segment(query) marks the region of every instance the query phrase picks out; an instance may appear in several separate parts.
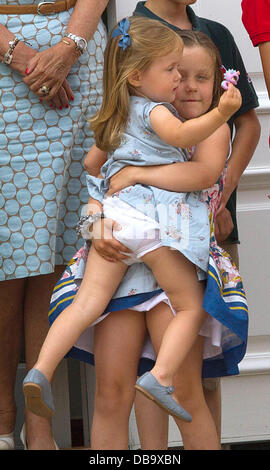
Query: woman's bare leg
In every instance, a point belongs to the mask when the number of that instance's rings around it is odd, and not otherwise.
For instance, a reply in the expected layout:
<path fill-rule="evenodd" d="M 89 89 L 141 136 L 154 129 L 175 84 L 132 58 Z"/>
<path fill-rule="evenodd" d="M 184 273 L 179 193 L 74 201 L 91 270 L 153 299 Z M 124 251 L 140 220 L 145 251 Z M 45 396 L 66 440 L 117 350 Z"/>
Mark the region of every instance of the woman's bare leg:
<path fill-rule="evenodd" d="M 56 267 L 55 273 L 27 278 L 4 281 L 0 282 L 1 313 L 0 318 L 0 342 L 1 346 L 0 363 L 0 434 L 8 434 L 14 430 L 16 415 L 16 409 L 14 397 L 14 391 L 17 368 L 21 355 L 23 336 L 25 336 L 25 353 L 27 369 L 31 368 L 36 360 L 40 349 L 48 330 L 48 312 L 50 299 L 53 287 L 63 271 L 63 267 Z M 51 429 L 51 424 L 49 420 L 34 415 L 26 410 L 25 418 L 28 449 L 55 449 Z"/>
<path fill-rule="evenodd" d="M 16 280 L 2 281 L 0 283 L 0 374 L 0 435 L 8 434 L 14 431 L 16 416 L 16 408 L 14 395 L 14 391 L 17 369 L 20 358 L 22 345 L 23 333 L 23 307 L 25 283 L 26 279 L 14 279 Z"/>
<path fill-rule="evenodd" d="M 26 367 L 28 371 L 33 367 L 38 357 L 38 355 L 49 328 L 48 316 L 50 300 L 52 293 L 56 283 L 60 278 L 66 266 L 56 266 L 54 273 L 45 275 L 35 276 L 27 279 L 25 296 L 24 309 L 25 348 Z M 25 422 L 26 440 L 28 450 L 51 450 L 55 449 L 55 445 L 51 428 L 51 420 L 35 415 L 25 408 Z"/>
<path fill-rule="evenodd" d="M 78 292 L 72 304 L 61 313 L 55 321 L 50 329 L 40 352 L 37 362 L 34 367 L 41 371 L 50 382 L 57 366 L 64 356 L 75 343 L 83 331 L 93 323 L 103 312 L 118 286 L 127 269 L 127 265 L 120 262 L 110 263 L 100 256 L 92 246 L 89 252 L 84 276 Z"/>
<path fill-rule="evenodd" d="M 114 312 L 95 326 L 95 350 L 96 391 L 94 415 L 92 427 L 91 449 L 128 449 L 128 430 L 129 418 L 135 392 L 134 385 L 136 381 L 138 362 L 146 331 L 145 324 L 145 317 L 143 313 L 129 310 L 125 310 L 118 312 Z"/>

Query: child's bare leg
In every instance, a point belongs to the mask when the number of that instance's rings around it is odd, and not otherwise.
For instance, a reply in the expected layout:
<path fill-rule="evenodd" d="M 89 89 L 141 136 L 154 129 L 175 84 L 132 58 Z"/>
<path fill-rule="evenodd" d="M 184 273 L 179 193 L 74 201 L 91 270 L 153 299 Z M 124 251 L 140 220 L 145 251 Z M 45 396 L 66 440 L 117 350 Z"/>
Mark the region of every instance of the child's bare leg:
<path fill-rule="evenodd" d="M 176 312 L 176 316 L 172 320 L 169 325 L 164 334 L 159 352 L 155 365 L 151 372 L 160 384 L 167 386 L 172 385 L 174 375 L 183 362 L 187 354 L 190 350 L 197 336 L 206 315 L 202 307 L 203 295 L 204 290 L 202 283 L 198 282 L 195 266 L 180 253 L 166 247 L 162 247 L 145 255 L 143 259 L 146 264 L 151 268 L 156 279 L 159 284 L 167 294 L 173 307 Z"/>
<path fill-rule="evenodd" d="M 89 252 L 84 276 L 78 292 L 72 304 L 64 310 L 55 321 L 50 329 L 40 352 L 37 362 L 34 367 L 42 372 L 50 382 L 54 372 L 58 364 L 69 350 L 74 344 L 84 330 L 89 326 L 102 314 L 122 279 L 127 269 L 127 265 L 121 262 L 110 263 L 101 257 L 92 246 Z"/>

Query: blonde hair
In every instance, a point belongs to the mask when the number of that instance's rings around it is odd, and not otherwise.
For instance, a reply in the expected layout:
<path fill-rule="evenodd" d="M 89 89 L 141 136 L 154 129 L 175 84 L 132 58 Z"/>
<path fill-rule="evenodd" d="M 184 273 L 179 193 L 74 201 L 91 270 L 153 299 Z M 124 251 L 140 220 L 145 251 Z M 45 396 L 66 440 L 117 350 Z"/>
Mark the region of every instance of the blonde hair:
<path fill-rule="evenodd" d="M 105 52 L 104 63 L 103 86 L 103 98 L 101 108 L 93 117 L 90 121 L 90 126 L 93 130 L 96 144 L 98 148 L 107 152 L 113 151 L 120 145 L 122 134 L 126 126 L 129 114 L 130 94 L 137 94 L 135 89 L 129 82 L 130 75 L 135 71 L 145 71 L 157 58 L 165 56 L 173 50 L 178 50 L 181 55 L 183 48 L 183 43 L 179 35 L 168 27 L 159 21 L 135 16 L 130 18 L 130 27 L 128 33 L 131 39 L 131 45 L 124 50 L 118 44 L 120 36 L 112 38 L 112 32 L 109 37 Z"/>

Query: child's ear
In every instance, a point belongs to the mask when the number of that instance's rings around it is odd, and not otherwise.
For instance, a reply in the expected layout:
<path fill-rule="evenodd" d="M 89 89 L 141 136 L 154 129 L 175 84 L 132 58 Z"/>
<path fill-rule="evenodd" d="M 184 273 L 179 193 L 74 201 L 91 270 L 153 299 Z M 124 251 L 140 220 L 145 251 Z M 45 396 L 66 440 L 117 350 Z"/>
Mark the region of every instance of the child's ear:
<path fill-rule="evenodd" d="M 129 84 L 135 87 L 139 87 L 141 84 L 141 75 L 142 75 L 140 71 L 136 70 L 132 71 L 128 77 L 128 80 Z"/>

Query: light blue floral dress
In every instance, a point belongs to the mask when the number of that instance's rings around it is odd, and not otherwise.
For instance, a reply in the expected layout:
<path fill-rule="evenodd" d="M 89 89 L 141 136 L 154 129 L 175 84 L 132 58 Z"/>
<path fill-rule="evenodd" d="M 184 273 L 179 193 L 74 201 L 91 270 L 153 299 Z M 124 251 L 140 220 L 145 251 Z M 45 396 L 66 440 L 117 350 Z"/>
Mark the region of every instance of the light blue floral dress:
<path fill-rule="evenodd" d="M 74 100 L 67 109 L 52 109 L 47 105 L 39 102 L 39 98 L 24 84 L 20 75 L 4 64 L 0 62 L 0 281 L 31 276 L 53 272 L 55 264 L 66 264 L 82 244 L 82 240 L 78 239 L 75 228 L 79 217 L 81 205 L 87 203 L 88 199 L 83 162 L 85 156 L 93 143 L 93 138 L 88 121 L 101 103 L 102 91 L 103 52 L 106 44 L 106 29 L 101 21 L 93 37 L 89 42 L 87 50 L 78 60 L 71 70 L 67 78 L 74 94 Z M 63 36 L 73 9 L 53 15 L 0 15 L 0 23 L 37 51 L 41 51 L 59 42 Z M 40 0 L 3 0 L 0 4 L 27 4 L 40 3 Z"/>
<path fill-rule="evenodd" d="M 151 186 L 136 185 L 125 188 L 111 197 L 118 198 L 158 222 L 160 227 L 160 235 L 162 244 L 182 253 L 201 270 L 207 272 L 209 253 L 210 231 L 207 209 L 200 192 L 180 193 L 168 191 Z M 128 165 L 142 166 L 161 165 L 177 162 L 183 162 L 187 160 L 186 153 L 180 149 L 167 144 L 159 138 L 152 128 L 150 121 L 150 114 L 153 108 L 161 104 L 167 107 L 173 113 L 178 116 L 174 107 L 169 104 L 152 102 L 142 97 L 131 96 L 129 119 L 121 141 L 121 145 L 112 153 L 108 155 L 108 159 L 101 169 L 102 179 L 87 175 L 87 183 L 90 196 L 102 202 L 105 196 L 109 186 L 110 177 L 122 168 Z M 200 270 L 198 276 L 203 277 Z"/>

